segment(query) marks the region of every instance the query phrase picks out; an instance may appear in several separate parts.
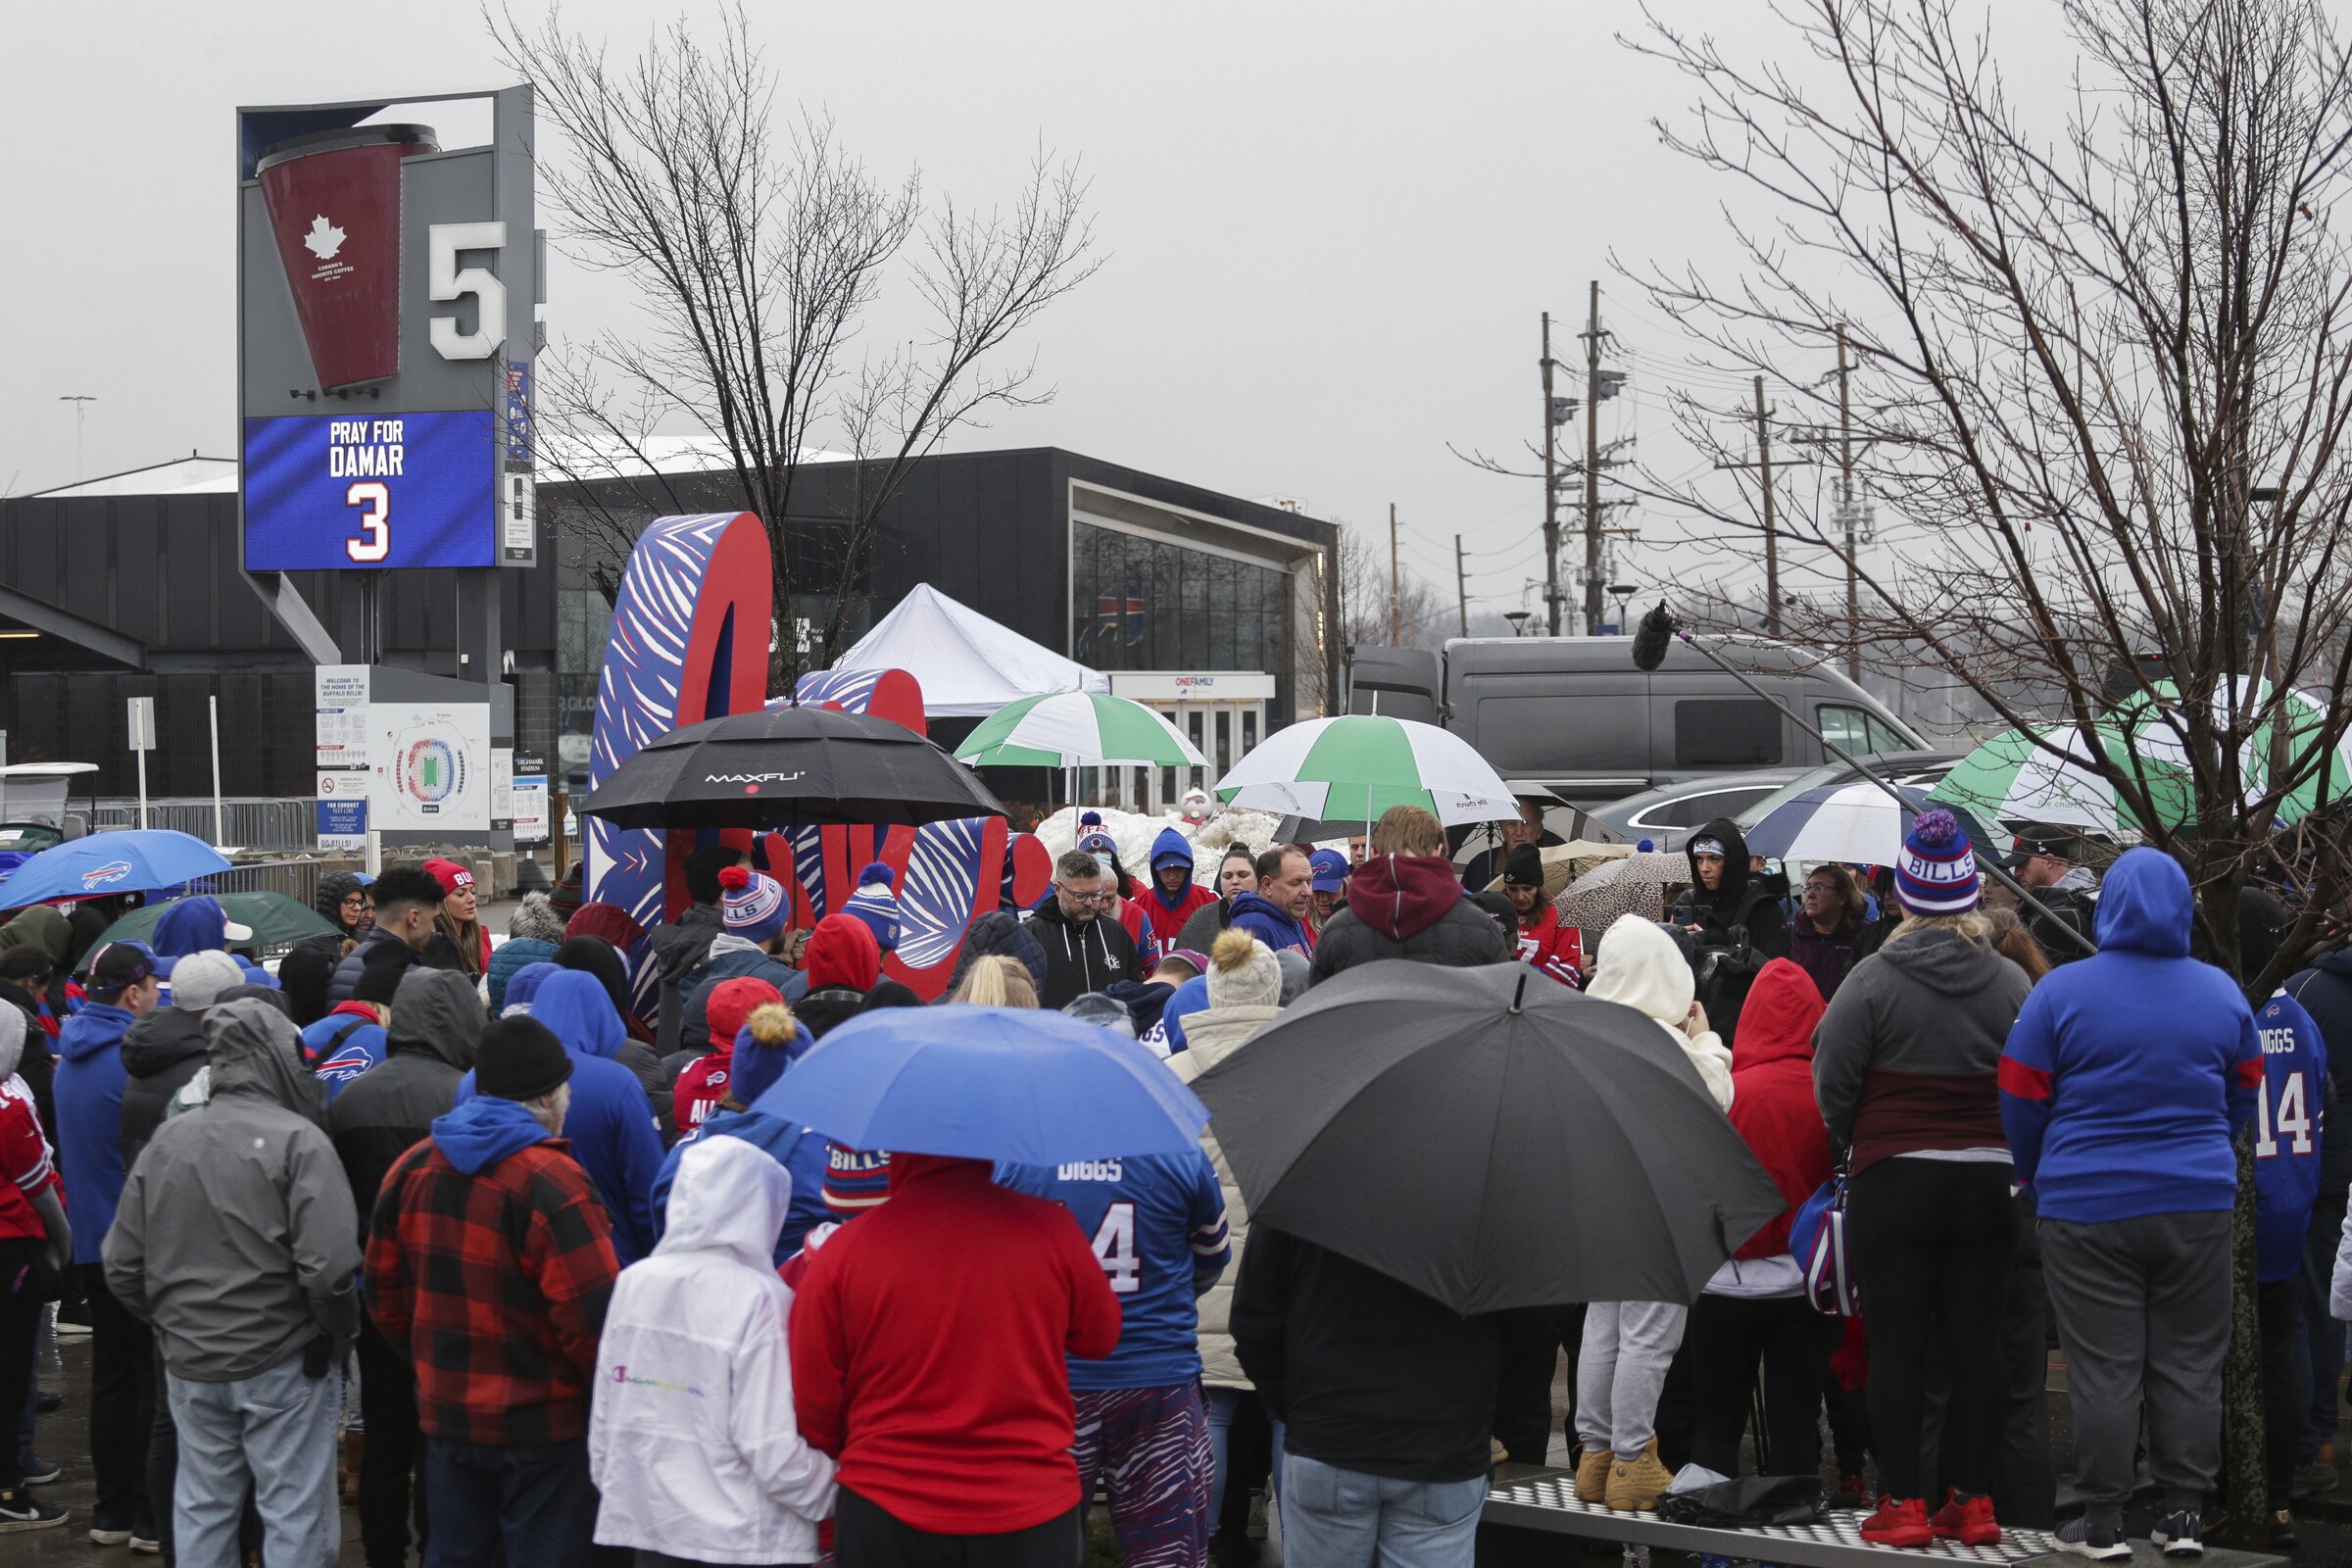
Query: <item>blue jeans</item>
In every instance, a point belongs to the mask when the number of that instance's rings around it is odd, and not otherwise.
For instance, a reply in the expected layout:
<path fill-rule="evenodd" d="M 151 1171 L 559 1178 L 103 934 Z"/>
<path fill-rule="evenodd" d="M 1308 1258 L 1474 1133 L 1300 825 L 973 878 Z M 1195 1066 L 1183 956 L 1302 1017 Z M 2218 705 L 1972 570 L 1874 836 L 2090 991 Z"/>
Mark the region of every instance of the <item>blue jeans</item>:
<path fill-rule="evenodd" d="M 241 1380 L 214 1384 L 169 1375 L 168 1394 L 180 1446 L 173 1499 L 173 1545 L 180 1568 L 236 1568 L 242 1561 L 240 1523 L 249 1487 L 262 1524 L 265 1561 L 289 1564 L 331 1564 L 340 1549 L 340 1519 L 335 1488 L 335 1457 L 339 1409 L 334 1379 L 307 1377 L 299 1351 L 274 1367 Z"/>
<path fill-rule="evenodd" d="M 1287 1456 L 1281 1501 L 1284 1568 L 1472 1568 L 1475 1533 L 1490 1486 L 1484 1474 L 1461 1482 L 1429 1483 L 1390 1479 L 1336 1467 L 1302 1455 Z"/>
<path fill-rule="evenodd" d="M 584 1438 L 551 1445 L 497 1446 L 470 1445 L 427 1437 L 424 1486 L 429 1529 L 423 1556 L 425 1568 L 492 1568 L 502 1557 L 506 1568 L 571 1568 L 587 1551 L 595 1504 Z"/>
<path fill-rule="evenodd" d="M 1231 1388 L 1203 1387 L 1214 1471 L 1208 1516 L 1213 1531 L 1221 1513 L 1229 1473 L 1230 1429 L 1246 1391 Z M 1284 1458 L 1284 1425 L 1278 1419 L 1271 1422 L 1273 1438 L 1270 1484 L 1277 1502 L 1280 1496 Z"/>

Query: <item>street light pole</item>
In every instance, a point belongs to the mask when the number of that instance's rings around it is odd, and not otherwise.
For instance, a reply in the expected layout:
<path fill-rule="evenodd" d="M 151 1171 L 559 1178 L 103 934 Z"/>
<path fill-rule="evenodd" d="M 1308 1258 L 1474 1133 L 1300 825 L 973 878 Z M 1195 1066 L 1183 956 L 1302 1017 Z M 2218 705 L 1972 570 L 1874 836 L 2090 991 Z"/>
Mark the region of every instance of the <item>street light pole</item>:
<path fill-rule="evenodd" d="M 61 395 L 59 400 L 74 404 L 76 442 L 76 483 L 84 477 L 82 436 L 84 416 L 86 412 L 86 405 L 97 400 L 94 395 Z"/>

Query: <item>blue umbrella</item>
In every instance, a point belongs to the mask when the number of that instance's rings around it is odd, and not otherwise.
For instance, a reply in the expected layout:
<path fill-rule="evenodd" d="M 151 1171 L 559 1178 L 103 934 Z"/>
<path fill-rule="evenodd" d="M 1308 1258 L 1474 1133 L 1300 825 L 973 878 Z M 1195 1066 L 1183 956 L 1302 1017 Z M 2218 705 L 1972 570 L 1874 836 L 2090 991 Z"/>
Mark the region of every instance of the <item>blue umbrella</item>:
<path fill-rule="evenodd" d="M 50 900 L 99 897 L 168 888 L 231 869 L 230 861 L 197 837 L 172 830 L 126 830 L 96 834 L 50 848 L 29 858 L 0 885 L 0 906 L 15 908 Z"/>
<path fill-rule="evenodd" d="M 1181 1154 L 1195 1150 L 1209 1112 L 1167 1067 L 1132 1040 L 1050 1011 L 953 1004 L 872 1011 L 839 1026 L 758 1099 L 752 1107 L 812 1128 L 851 1148 L 1047 1165 L 1101 1158 Z"/>

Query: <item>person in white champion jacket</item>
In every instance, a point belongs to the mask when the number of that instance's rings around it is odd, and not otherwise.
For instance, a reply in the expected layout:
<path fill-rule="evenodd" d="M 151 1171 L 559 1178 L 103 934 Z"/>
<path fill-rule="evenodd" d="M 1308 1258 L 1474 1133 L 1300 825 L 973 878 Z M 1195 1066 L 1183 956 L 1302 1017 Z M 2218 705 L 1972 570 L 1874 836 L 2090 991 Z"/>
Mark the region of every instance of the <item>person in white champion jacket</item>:
<path fill-rule="evenodd" d="M 593 1536 L 598 1544 L 636 1548 L 650 1561 L 757 1565 L 812 1562 L 818 1557 L 816 1525 L 834 1506 L 835 1463 L 806 1444 L 796 1423 L 787 1333 L 792 1298 L 770 1256 L 788 1208 L 792 1180 L 781 1163 L 743 1139 L 717 1137 L 684 1148 L 668 1202 L 666 1230 L 651 1255 L 623 1270 L 615 1286 L 600 1343 L 589 1440 L 590 1472 L 602 1498 Z"/>

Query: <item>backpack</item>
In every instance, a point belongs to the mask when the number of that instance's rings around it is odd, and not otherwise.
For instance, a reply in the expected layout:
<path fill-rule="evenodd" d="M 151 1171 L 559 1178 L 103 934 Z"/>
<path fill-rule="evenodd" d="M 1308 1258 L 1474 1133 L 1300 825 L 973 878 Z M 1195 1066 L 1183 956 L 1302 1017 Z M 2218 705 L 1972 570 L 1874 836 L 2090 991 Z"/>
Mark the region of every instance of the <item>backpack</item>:
<path fill-rule="evenodd" d="M 1858 1288 L 1851 1269 L 1846 1241 L 1847 1176 L 1842 1169 L 1802 1203 L 1791 1220 L 1788 1250 L 1802 1270 L 1805 1300 L 1817 1311 L 1831 1317 L 1851 1318 L 1863 1314 Z"/>

